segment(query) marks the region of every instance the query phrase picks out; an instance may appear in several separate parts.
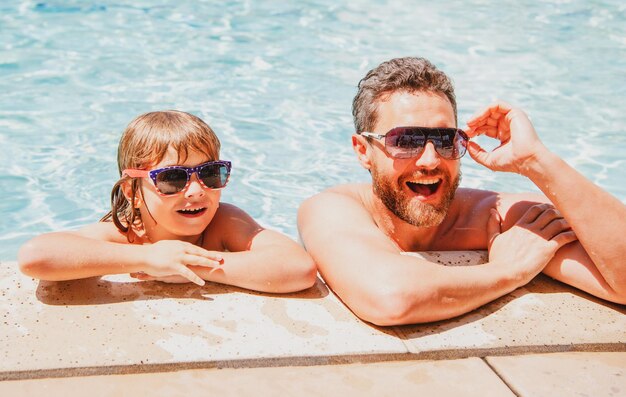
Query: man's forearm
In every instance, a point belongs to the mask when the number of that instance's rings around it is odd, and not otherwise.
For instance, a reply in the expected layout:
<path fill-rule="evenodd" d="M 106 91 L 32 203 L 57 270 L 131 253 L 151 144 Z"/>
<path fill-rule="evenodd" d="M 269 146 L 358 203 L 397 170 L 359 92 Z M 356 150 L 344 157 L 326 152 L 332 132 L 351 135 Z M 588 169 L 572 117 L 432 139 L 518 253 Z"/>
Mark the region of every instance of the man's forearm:
<path fill-rule="evenodd" d="M 358 316 L 372 323 L 385 326 L 429 322 L 448 319 L 464 314 L 507 294 L 529 282 L 541 269 L 531 272 L 518 270 L 510 263 L 490 262 L 474 266 L 450 267 L 403 255 L 401 259 L 396 257 L 395 272 L 390 272 L 382 268 L 360 279 L 352 278 L 350 285 L 340 285 L 336 282 L 331 285 L 340 295 L 342 299 Z"/>
<path fill-rule="evenodd" d="M 557 156 L 548 151 L 537 155 L 535 159 L 523 168 L 522 173 L 534 182 L 562 214 L 576 234 L 578 239 L 609 285 L 617 292 L 626 296 L 626 242 L 626 206 L 617 199 L 593 183 Z"/>

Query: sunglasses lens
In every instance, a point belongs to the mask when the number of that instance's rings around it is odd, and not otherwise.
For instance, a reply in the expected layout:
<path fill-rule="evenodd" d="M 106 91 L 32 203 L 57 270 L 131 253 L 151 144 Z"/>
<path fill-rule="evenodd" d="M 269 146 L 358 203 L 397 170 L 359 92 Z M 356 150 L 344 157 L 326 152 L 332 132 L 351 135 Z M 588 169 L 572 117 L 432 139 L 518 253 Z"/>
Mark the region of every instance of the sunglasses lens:
<path fill-rule="evenodd" d="M 406 128 L 394 128 L 385 135 L 385 145 L 390 155 L 396 158 L 409 158 L 418 156 L 423 151 L 425 143 L 425 134 L 419 130 Z"/>
<path fill-rule="evenodd" d="M 459 159 L 465 154 L 466 150 L 466 141 L 464 137 L 459 130 L 448 130 L 441 133 L 440 143 L 439 145 L 435 144 L 436 149 L 441 156 L 447 159 Z"/>
<path fill-rule="evenodd" d="M 169 169 L 161 172 L 156 175 L 156 186 L 161 193 L 166 195 L 178 193 L 184 189 L 187 183 L 187 174 L 185 170 L 179 169 Z"/>
<path fill-rule="evenodd" d="M 228 181 L 230 173 L 229 167 L 225 164 L 209 164 L 199 169 L 198 175 L 201 180 L 207 188 L 215 189 L 219 189 L 225 187 Z"/>
<path fill-rule="evenodd" d="M 466 140 L 459 130 L 452 128 L 436 128 L 415 127 L 411 128 L 397 128 L 393 129 L 386 134 L 386 138 L 385 145 L 390 155 L 396 158 L 410 158 L 418 156 L 422 153 L 427 142 L 432 142 L 439 155 L 447 159 L 457 159 L 462 157 L 466 151 Z"/>
<path fill-rule="evenodd" d="M 443 129 L 441 130 L 437 130 L 430 134 L 429 138 L 433 143 L 437 152 L 444 158 L 449 159 L 455 159 L 456 153 L 457 151 L 455 145 L 456 130 Z"/>

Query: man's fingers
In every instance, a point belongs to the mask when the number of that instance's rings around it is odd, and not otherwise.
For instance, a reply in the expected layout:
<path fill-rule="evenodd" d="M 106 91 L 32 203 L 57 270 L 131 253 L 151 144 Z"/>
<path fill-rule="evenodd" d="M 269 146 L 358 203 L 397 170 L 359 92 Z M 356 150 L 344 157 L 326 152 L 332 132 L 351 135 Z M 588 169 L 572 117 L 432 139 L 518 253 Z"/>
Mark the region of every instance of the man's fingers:
<path fill-rule="evenodd" d="M 486 107 L 473 114 L 467 122 L 467 125 L 471 127 L 472 126 L 478 125 L 482 123 L 488 118 L 491 113 L 489 107 Z"/>
<path fill-rule="evenodd" d="M 497 101 L 482 109 L 473 115 L 467 123 L 468 126 L 472 127 L 477 126 L 486 122 L 489 123 L 493 123 L 487 120 L 490 118 L 497 120 L 508 113 L 512 109 L 511 105 L 503 101 Z"/>
<path fill-rule="evenodd" d="M 551 205 L 547 205 L 544 209 L 542 213 L 538 215 L 534 222 L 535 225 L 541 229 L 543 229 L 553 221 L 559 218 L 563 218 L 558 210 Z"/>
<path fill-rule="evenodd" d="M 509 113 L 513 108 L 510 104 L 506 102 L 501 100 L 498 100 L 493 103 L 492 102 L 491 108 L 494 113 L 498 113 L 501 115 L 505 115 Z"/>
<path fill-rule="evenodd" d="M 567 230 L 569 231 L 562 232 L 551 239 L 557 243 L 559 247 L 561 247 L 569 243 L 573 242 L 577 240 L 577 237 L 573 230 Z"/>
<path fill-rule="evenodd" d="M 546 210 L 553 207 L 552 205 L 543 203 L 545 204 L 540 204 L 534 205 L 528 209 L 524 215 L 518 220 L 517 224 L 529 224 L 535 222 L 540 215 Z"/>
<path fill-rule="evenodd" d="M 502 220 L 497 210 L 493 208 L 490 211 L 490 216 L 487 225 L 488 249 L 490 249 L 492 244 L 495 239 L 501 232 L 501 224 Z"/>
<path fill-rule="evenodd" d="M 570 225 L 565 219 L 561 218 L 555 218 L 550 222 L 542 229 L 542 233 L 548 237 L 548 238 L 552 238 L 562 232 L 570 229 Z"/>
<path fill-rule="evenodd" d="M 181 266 L 177 268 L 179 274 L 183 277 L 196 284 L 200 286 L 204 286 L 205 282 L 205 281 L 192 271 L 188 268 L 186 266 L 180 265 Z"/>
<path fill-rule="evenodd" d="M 498 139 L 499 139 L 499 132 L 496 126 L 483 125 L 485 126 L 480 126 L 473 129 L 473 133 L 472 137 L 480 135 L 485 135 L 491 138 Z"/>
<path fill-rule="evenodd" d="M 491 163 L 490 154 L 484 150 L 481 146 L 474 142 L 470 141 L 467 146 L 468 151 L 471 157 L 478 163 L 486 167 L 491 169 Z"/>

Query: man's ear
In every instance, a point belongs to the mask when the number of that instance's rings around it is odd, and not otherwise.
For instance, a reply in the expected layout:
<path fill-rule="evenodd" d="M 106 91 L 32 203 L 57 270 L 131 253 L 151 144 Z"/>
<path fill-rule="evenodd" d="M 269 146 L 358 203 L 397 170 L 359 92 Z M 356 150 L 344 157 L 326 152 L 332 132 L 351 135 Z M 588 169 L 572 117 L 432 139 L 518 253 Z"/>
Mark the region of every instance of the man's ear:
<path fill-rule="evenodd" d="M 133 181 L 134 180 L 130 179 L 125 181 L 121 184 L 121 188 L 124 195 L 126 199 L 131 205 L 134 208 L 139 208 L 141 205 L 141 196 L 138 191 L 136 193 L 134 199 L 134 203 L 131 203 L 132 195 L 132 187 Z"/>
<path fill-rule="evenodd" d="M 371 162 L 370 157 L 371 145 L 368 143 L 366 138 L 362 136 L 357 134 L 352 134 L 352 143 L 353 149 L 356 154 L 359 161 L 363 167 L 369 170 L 371 169 Z"/>

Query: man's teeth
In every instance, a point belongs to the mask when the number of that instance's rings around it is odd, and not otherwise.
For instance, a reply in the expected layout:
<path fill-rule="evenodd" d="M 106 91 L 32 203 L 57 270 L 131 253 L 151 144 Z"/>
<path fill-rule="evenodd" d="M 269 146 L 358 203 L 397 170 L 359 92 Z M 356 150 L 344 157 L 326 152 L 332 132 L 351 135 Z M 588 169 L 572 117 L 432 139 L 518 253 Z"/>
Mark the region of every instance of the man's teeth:
<path fill-rule="evenodd" d="M 428 179 L 417 181 L 410 181 L 410 182 L 415 184 L 430 185 L 439 183 L 441 179 L 439 178 L 436 178 L 432 179 Z"/>

